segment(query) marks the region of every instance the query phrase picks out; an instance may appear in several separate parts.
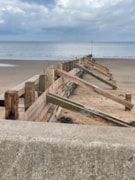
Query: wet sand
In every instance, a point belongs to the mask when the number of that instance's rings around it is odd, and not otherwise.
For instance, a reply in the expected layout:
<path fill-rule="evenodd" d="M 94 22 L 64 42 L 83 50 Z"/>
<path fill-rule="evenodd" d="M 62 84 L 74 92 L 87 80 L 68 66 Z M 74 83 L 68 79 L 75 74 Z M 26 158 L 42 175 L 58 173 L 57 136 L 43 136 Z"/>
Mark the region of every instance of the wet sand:
<path fill-rule="evenodd" d="M 0 93 L 4 92 L 4 91 L 9 89 L 9 88 L 13 87 L 26 80 L 37 74 L 41 74 L 41 73 L 45 72 L 45 71 L 48 66 L 53 64 L 54 66 L 56 65 L 58 61 L 37 61 L 15 60 L 0 60 L 0 64 L 7 64 L 14 65 L 11 67 L 0 67 Z"/>

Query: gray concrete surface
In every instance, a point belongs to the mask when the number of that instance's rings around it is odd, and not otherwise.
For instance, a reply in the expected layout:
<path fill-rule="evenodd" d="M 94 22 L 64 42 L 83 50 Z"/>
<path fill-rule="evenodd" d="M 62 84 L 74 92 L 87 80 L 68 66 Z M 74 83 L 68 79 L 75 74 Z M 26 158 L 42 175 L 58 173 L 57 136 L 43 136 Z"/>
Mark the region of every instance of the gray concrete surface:
<path fill-rule="evenodd" d="M 51 123 L 29 122 L 0 120 L 0 180 L 135 180 L 135 128 L 100 127 L 93 126 Z"/>

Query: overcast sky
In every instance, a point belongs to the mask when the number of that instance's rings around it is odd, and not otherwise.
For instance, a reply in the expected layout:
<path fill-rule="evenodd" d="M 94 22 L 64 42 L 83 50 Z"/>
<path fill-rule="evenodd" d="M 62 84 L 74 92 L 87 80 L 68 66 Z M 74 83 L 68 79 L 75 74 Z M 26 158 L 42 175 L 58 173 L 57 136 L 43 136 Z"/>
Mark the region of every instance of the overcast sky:
<path fill-rule="evenodd" d="M 135 0 L 0 0 L 0 40 L 24 40 L 63 41 L 114 41 L 135 41 Z"/>

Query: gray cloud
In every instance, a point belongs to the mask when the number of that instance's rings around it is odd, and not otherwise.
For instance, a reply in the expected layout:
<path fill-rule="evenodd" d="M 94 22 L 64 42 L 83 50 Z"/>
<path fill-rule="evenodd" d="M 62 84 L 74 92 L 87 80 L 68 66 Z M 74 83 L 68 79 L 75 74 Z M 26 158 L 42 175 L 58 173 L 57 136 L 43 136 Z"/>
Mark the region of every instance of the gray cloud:
<path fill-rule="evenodd" d="M 60 40 L 93 40 L 123 40 L 129 38 L 133 40 L 132 33 L 133 35 L 135 31 L 135 27 L 134 23 L 135 19 L 135 2 L 132 0 L 125 0 L 123 3 L 123 0 L 77 0 L 54 0 L 56 1 L 48 0 L 47 1 L 41 0 L 0 0 L 0 39 L 7 35 L 15 39 L 20 38 L 24 39 L 29 37 L 31 41 L 31 39 L 44 39 L 51 40 L 55 39 Z"/>

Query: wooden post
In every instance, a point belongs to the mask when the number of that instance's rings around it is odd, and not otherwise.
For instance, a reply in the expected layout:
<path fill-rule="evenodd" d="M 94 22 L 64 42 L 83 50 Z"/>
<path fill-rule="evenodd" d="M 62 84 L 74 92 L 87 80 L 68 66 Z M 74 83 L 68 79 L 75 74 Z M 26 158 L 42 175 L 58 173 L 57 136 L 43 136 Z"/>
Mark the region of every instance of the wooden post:
<path fill-rule="evenodd" d="M 63 65 L 63 70 L 66 71 L 66 62 L 64 62 Z"/>
<path fill-rule="evenodd" d="M 73 68 L 73 64 L 72 61 L 69 61 L 69 70 L 70 72 Z"/>
<path fill-rule="evenodd" d="M 35 100 L 35 87 L 34 82 L 26 82 L 25 85 L 25 92 L 24 99 L 25 111 L 32 105 Z"/>
<path fill-rule="evenodd" d="M 57 65 L 57 69 L 63 70 L 63 64 L 62 63 L 58 63 Z"/>
<path fill-rule="evenodd" d="M 39 83 L 38 96 L 39 96 L 46 90 L 47 82 L 47 75 L 43 74 L 41 74 L 39 78 Z"/>
<path fill-rule="evenodd" d="M 71 69 L 71 63 L 72 62 L 68 61 L 68 71 L 72 70 Z"/>
<path fill-rule="evenodd" d="M 12 90 L 5 92 L 5 119 L 10 119 L 15 120 L 19 119 L 19 115 L 18 106 L 19 101 L 18 92 L 16 91 L 10 91 Z"/>
<path fill-rule="evenodd" d="M 74 68 L 74 64 L 73 61 L 70 61 L 71 67 L 70 71 L 71 70 Z"/>
<path fill-rule="evenodd" d="M 75 68 L 75 61 L 73 59 L 72 64 L 72 69 Z"/>
<path fill-rule="evenodd" d="M 66 71 L 69 72 L 69 62 L 70 61 L 66 62 Z"/>
<path fill-rule="evenodd" d="M 48 68 L 47 69 L 47 88 L 54 82 L 55 76 L 55 72 L 53 66 L 52 66 Z"/>
<path fill-rule="evenodd" d="M 126 93 L 125 98 L 126 101 L 131 102 L 132 97 L 131 93 Z M 125 111 L 131 111 L 131 108 L 125 106 Z"/>

